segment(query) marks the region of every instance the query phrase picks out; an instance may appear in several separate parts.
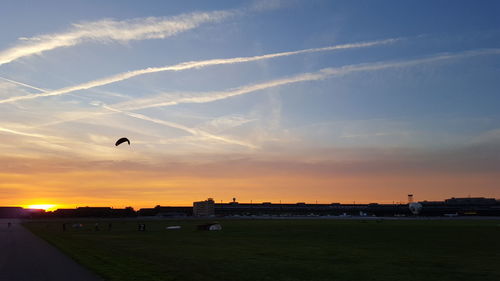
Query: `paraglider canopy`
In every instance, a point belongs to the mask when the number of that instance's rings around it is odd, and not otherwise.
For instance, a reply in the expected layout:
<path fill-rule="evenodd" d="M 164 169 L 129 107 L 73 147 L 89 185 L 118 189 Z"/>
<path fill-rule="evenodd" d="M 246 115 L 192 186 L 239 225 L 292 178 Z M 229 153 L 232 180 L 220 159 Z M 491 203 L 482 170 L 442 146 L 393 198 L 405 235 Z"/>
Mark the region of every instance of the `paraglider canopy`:
<path fill-rule="evenodd" d="M 115 144 L 115 146 L 117 146 L 125 142 L 127 142 L 130 146 L 130 142 L 127 138 L 123 137 L 123 138 L 118 139 Z"/>

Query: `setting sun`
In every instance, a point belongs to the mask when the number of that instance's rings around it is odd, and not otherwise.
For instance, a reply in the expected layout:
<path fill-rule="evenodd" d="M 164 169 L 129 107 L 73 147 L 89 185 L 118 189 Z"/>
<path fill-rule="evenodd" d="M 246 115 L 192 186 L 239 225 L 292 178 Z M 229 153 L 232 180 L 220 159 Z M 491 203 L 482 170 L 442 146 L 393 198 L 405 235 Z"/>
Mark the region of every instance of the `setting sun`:
<path fill-rule="evenodd" d="M 27 208 L 32 209 L 42 209 L 46 211 L 50 211 L 54 209 L 58 205 L 52 204 L 36 204 L 32 205 L 28 205 Z"/>

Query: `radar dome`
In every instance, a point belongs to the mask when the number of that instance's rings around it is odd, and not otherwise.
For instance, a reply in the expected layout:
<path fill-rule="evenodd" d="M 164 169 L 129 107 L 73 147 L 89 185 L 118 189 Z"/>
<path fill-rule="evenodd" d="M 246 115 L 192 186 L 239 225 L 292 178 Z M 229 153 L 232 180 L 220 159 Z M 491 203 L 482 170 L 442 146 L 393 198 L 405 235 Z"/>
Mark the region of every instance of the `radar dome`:
<path fill-rule="evenodd" d="M 422 205 L 422 204 L 415 202 L 413 202 L 409 204 L 409 210 L 410 210 L 412 214 L 417 215 L 421 212 L 423 206 Z"/>

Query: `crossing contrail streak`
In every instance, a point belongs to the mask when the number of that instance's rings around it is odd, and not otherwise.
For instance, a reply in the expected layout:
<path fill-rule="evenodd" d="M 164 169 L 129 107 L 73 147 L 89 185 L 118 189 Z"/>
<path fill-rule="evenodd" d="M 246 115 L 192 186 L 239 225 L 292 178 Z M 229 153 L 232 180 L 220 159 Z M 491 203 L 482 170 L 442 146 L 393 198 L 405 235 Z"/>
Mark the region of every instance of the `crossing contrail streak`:
<path fill-rule="evenodd" d="M 0 79 L 7 81 L 14 84 L 28 88 L 29 88 L 43 92 L 47 92 L 47 90 L 45 89 L 40 88 L 17 81 L 5 78 L 6 77 L 0 77 Z"/>
<path fill-rule="evenodd" d="M 381 70 L 386 69 L 400 67 L 405 67 L 445 60 L 481 55 L 494 54 L 500 54 L 500 49 L 486 49 L 450 54 L 443 54 L 431 57 L 404 61 L 383 62 L 342 66 L 337 68 L 326 68 L 316 72 L 299 74 L 291 77 L 268 81 L 261 83 L 248 85 L 223 91 L 219 91 L 195 93 L 187 93 L 183 96 L 174 98 L 161 94 L 155 97 L 134 100 L 113 105 L 114 108 L 125 110 L 135 110 L 158 107 L 172 106 L 180 104 L 195 103 L 206 103 L 246 94 L 270 88 L 296 83 L 309 81 L 322 80 L 334 76 L 338 76 L 356 72 Z"/>
<path fill-rule="evenodd" d="M 152 118 L 138 113 L 128 112 L 128 110 L 134 110 L 164 106 L 170 106 L 183 103 L 206 103 L 228 98 L 274 87 L 301 82 L 321 80 L 334 76 L 346 75 L 352 73 L 366 71 L 375 71 L 400 67 L 407 67 L 447 60 L 471 57 L 481 55 L 496 55 L 500 54 L 500 49 L 482 49 L 455 53 L 442 54 L 424 58 L 402 61 L 394 61 L 362 64 L 348 65 L 336 68 L 326 68 L 317 72 L 309 73 L 305 73 L 292 77 L 274 80 L 258 84 L 249 85 L 225 91 L 199 93 L 190 97 L 170 98 L 166 99 L 162 96 L 122 103 L 109 106 L 104 105 L 103 107 L 110 111 L 123 114 L 140 119 L 182 130 L 187 132 L 193 135 L 245 146 L 255 149 L 255 145 L 214 135 L 198 129 L 191 128 L 171 122 Z M 22 83 L 23 85 L 35 89 L 36 87 Z M 88 116 L 82 116 L 82 118 L 88 118 Z"/>
<path fill-rule="evenodd" d="M 174 65 L 162 67 L 156 67 L 126 72 L 76 85 L 37 94 L 33 94 L 8 98 L 9 99 L 0 100 L 0 103 L 7 103 L 44 97 L 61 95 L 80 90 L 83 90 L 106 85 L 146 74 L 167 71 L 179 71 L 191 69 L 198 69 L 210 66 L 218 65 L 242 63 L 269 59 L 308 53 L 331 51 L 337 50 L 367 47 L 385 44 L 389 44 L 395 42 L 400 39 L 386 39 L 376 41 L 356 43 L 347 44 L 318 48 L 307 49 L 295 51 L 276 53 L 264 55 L 248 57 L 240 57 L 224 59 L 216 59 L 185 62 Z"/>
<path fill-rule="evenodd" d="M 250 143 L 237 140 L 212 134 L 200 129 L 192 128 L 176 123 L 154 118 L 152 118 L 142 114 L 134 113 L 121 110 L 109 106 L 103 105 L 101 106 L 111 112 L 120 113 L 128 116 L 147 121 L 166 126 L 184 131 L 196 136 L 221 142 L 243 146 L 254 149 L 258 147 Z M 5 132 L 13 134 L 35 137 L 46 138 L 46 136 L 16 131 L 0 127 L 0 132 Z M 12 83 L 24 86 L 30 88 L 35 89 L 42 92 L 46 92 L 46 90 L 30 85 L 16 81 L 8 79 L 2 78 Z M 102 113 L 96 113 L 99 114 L 104 114 Z"/>
<path fill-rule="evenodd" d="M 187 127 L 183 125 L 176 123 L 154 118 L 149 117 L 142 114 L 128 112 L 120 110 L 104 105 L 103 108 L 115 112 L 139 119 L 151 122 L 173 128 L 181 130 L 189 133 L 195 136 L 201 137 L 218 141 L 230 144 L 234 144 L 254 149 L 257 148 L 255 145 L 249 143 L 220 136 L 211 134 L 205 131 L 193 128 Z"/>

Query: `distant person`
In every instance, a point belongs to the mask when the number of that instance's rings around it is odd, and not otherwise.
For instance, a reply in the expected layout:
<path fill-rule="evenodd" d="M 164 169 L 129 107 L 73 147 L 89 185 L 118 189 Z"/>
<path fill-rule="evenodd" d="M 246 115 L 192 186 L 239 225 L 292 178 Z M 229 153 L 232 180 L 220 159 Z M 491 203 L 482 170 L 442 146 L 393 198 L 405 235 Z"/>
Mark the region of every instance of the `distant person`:
<path fill-rule="evenodd" d="M 66 231 L 66 223 L 63 223 L 62 226 L 63 233 L 64 232 Z"/>
<path fill-rule="evenodd" d="M 99 223 L 95 223 L 95 231 L 99 231 Z"/>
<path fill-rule="evenodd" d="M 11 226 L 11 222 L 8 222 L 8 228 L 12 227 Z"/>
<path fill-rule="evenodd" d="M 146 227 L 146 225 L 144 224 L 138 224 L 138 231 L 145 231 Z"/>
<path fill-rule="evenodd" d="M 112 223 L 108 223 L 108 231 L 111 231 L 112 227 Z"/>

